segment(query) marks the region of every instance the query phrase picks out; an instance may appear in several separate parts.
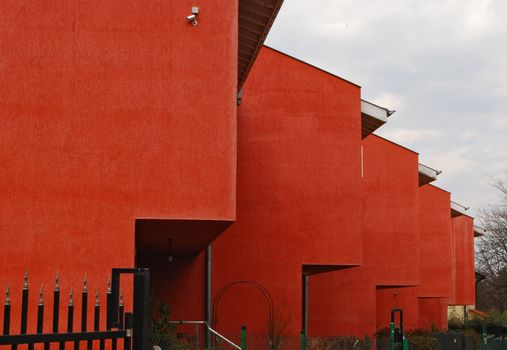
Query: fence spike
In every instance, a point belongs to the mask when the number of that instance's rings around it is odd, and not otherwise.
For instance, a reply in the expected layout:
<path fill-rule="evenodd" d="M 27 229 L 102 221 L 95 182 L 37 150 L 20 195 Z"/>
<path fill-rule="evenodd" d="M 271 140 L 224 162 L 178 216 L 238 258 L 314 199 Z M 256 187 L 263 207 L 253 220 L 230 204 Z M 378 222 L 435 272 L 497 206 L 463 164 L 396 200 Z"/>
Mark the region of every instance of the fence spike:
<path fill-rule="evenodd" d="M 83 285 L 83 292 L 87 292 L 87 275 L 85 272 L 84 276 Z"/>
<path fill-rule="evenodd" d="M 8 285 L 6 291 L 6 296 L 5 305 L 10 305 L 10 289 Z"/>
<path fill-rule="evenodd" d="M 96 296 L 95 294 L 96 299 L 95 302 L 95 306 L 99 306 L 99 292 L 97 288 L 96 292 Z"/>
<path fill-rule="evenodd" d="M 26 271 L 25 270 L 24 281 L 23 289 L 28 289 L 28 272 Z"/>
<path fill-rule="evenodd" d="M 43 285 L 42 283 L 40 288 L 39 295 L 39 305 L 43 305 Z"/>
<path fill-rule="evenodd" d="M 55 285 L 54 291 L 59 291 L 59 272 L 56 272 Z"/>
<path fill-rule="evenodd" d="M 72 306 L 73 304 L 73 290 L 71 287 L 70 291 L 69 300 L 69 306 Z"/>

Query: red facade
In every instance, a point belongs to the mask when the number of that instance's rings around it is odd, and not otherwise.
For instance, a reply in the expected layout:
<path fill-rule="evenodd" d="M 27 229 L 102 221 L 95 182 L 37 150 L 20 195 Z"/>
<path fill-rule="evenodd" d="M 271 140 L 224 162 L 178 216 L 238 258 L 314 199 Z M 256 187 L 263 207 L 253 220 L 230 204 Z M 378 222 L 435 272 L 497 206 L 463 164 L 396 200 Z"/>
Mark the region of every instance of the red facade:
<path fill-rule="evenodd" d="M 269 311 L 261 289 L 265 287 L 274 301 L 276 321 L 287 323 L 283 333 L 295 337 L 306 325 L 310 336 L 365 335 L 388 326 L 391 307 L 403 307 L 407 328 L 447 327 L 447 305 L 474 305 L 473 218 L 463 215 L 450 218 L 450 193 L 430 185 L 419 185 L 418 154 L 373 134 L 362 138 L 361 87 L 267 47 L 249 54 L 251 61 L 245 62 L 244 35 L 237 30 L 247 2 L 209 0 L 201 8 L 197 27 L 184 20 L 194 3 L 187 1 L 156 2 L 120 1 L 50 4 L 40 0 L 0 2 L 1 23 L 0 28 L 0 194 L 0 237 L 2 244 L 0 286 L 11 285 L 14 315 L 18 315 L 19 277 L 29 270 L 31 283 L 51 285 L 54 273 L 60 271 L 63 294 L 80 282 L 87 271 L 90 289 L 104 286 L 112 267 L 137 265 L 151 268 L 154 296 L 169 303 L 173 319 L 204 320 L 210 301 L 206 299 L 206 245 L 212 245 L 211 303 L 223 288 L 227 289 L 214 311 L 214 326 L 223 333 L 236 333 L 241 325 L 247 325 L 251 334 L 267 334 Z M 241 67 L 251 67 L 238 103 L 238 56 Z M 307 312 L 304 305 L 304 279 L 308 279 Z M 275 1 L 264 1 L 275 17 Z M 264 37 L 256 38 L 259 49 Z M 270 23 L 259 32 L 266 34 Z"/>

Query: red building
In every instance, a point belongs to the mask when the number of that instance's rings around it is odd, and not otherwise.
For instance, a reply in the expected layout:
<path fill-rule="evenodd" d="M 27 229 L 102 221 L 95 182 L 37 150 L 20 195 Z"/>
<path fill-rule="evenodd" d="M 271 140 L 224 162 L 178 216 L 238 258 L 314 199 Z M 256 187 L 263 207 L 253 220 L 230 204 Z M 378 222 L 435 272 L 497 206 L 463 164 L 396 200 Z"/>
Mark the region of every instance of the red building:
<path fill-rule="evenodd" d="M 368 335 L 387 325 L 391 307 L 404 307 L 408 328 L 446 327 L 448 305 L 474 305 L 473 219 L 442 190 L 428 184 L 436 179 L 437 172 L 418 163 L 418 154 L 371 133 L 387 121 L 391 111 L 362 100 L 360 86 L 262 45 L 282 1 L 269 0 L 209 1 L 197 9 L 190 1 L 167 1 L 147 4 L 135 1 L 49 3 L 37 0 L 1 3 L 0 50 L 0 154 L 2 173 L 0 180 L 0 235 L 2 243 L 0 286 L 10 284 L 14 299 L 21 286 L 17 282 L 27 269 L 34 283 L 50 285 L 54 272 L 60 271 L 63 293 L 80 282 L 86 270 L 91 289 L 103 286 L 112 267 L 137 265 L 150 268 L 155 297 L 168 302 L 174 319 L 208 320 L 222 333 L 235 333 L 244 323 L 252 334 L 265 335 L 272 321 L 285 324 L 284 335 L 295 336 L 303 329 L 311 336 Z M 266 294 L 272 298 L 274 310 L 266 305 Z M 185 18 L 194 12 L 196 23 Z"/>

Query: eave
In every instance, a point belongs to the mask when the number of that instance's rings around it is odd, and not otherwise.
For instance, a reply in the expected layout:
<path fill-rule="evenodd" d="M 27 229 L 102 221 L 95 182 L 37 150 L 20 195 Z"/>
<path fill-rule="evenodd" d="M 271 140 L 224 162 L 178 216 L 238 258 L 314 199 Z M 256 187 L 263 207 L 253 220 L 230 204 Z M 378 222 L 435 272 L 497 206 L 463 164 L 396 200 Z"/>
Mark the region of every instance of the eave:
<path fill-rule="evenodd" d="M 241 89 L 249 73 L 273 23 L 284 0 L 239 0 L 239 7 L 238 42 L 238 91 Z"/>
<path fill-rule="evenodd" d="M 388 117 L 394 113 L 394 111 L 391 111 L 385 108 L 364 100 L 361 100 L 361 110 L 362 132 L 362 137 L 363 139 L 372 133 L 377 129 L 388 121 Z"/>
<path fill-rule="evenodd" d="M 422 186 L 430 183 L 436 180 L 437 180 L 438 175 L 443 171 L 439 171 L 420 163 L 418 164 L 419 186 Z"/>
<path fill-rule="evenodd" d="M 451 216 L 452 218 L 457 217 L 463 215 L 467 215 L 466 211 L 470 208 L 468 207 L 466 207 L 455 202 L 451 201 Z"/>
<path fill-rule="evenodd" d="M 476 225 L 474 225 L 474 238 L 483 236 L 485 235 L 487 231 L 484 229 Z"/>

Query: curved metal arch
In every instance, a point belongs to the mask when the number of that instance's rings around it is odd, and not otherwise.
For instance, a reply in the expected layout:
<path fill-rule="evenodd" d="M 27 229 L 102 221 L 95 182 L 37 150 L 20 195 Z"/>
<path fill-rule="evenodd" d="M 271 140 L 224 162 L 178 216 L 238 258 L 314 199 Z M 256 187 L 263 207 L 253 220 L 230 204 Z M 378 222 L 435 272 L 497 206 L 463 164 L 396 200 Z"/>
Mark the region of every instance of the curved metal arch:
<path fill-rule="evenodd" d="M 217 293 L 214 299 L 213 306 L 213 316 L 212 323 L 214 328 L 216 328 L 217 321 L 218 307 L 221 299 L 224 294 L 232 287 L 243 284 L 246 285 L 250 285 L 254 287 L 261 292 L 265 299 L 267 303 L 269 310 L 269 333 L 271 338 L 274 331 L 274 303 L 271 295 L 265 286 L 255 281 L 244 280 L 240 280 L 231 282 L 222 287 Z"/>

